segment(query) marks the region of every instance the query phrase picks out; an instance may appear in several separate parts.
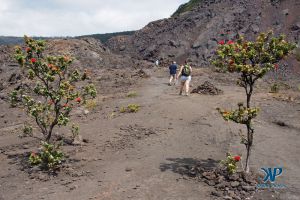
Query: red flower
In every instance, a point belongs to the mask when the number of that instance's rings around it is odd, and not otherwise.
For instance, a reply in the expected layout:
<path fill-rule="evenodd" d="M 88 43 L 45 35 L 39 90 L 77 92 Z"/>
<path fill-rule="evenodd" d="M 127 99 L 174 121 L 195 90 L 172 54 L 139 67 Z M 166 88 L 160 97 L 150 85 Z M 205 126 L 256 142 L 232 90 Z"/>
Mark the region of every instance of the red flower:
<path fill-rule="evenodd" d="M 26 52 L 28 52 L 32 50 L 30 49 L 32 48 L 28 47 L 26 48 Z"/>
<path fill-rule="evenodd" d="M 218 44 L 223 45 L 226 43 L 224 42 L 226 41 L 222 40 L 218 42 Z"/>
<path fill-rule="evenodd" d="M 31 61 L 33 63 L 37 62 L 36 61 L 36 59 L 35 58 L 31 58 L 30 62 Z"/>
<path fill-rule="evenodd" d="M 229 45 L 233 44 L 235 43 L 231 40 L 230 40 L 226 43 Z"/>
<path fill-rule="evenodd" d="M 240 161 L 241 157 L 239 156 L 234 156 L 234 160 L 237 162 Z"/>
<path fill-rule="evenodd" d="M 79 97 L 78 97 L 74 100 L 78 103 L 82 102 L 81 101 L 81 98 Z"/>
<path fill-rule="evenodd" d="M 69 107 L 69 105 L 68 104 L 64 104 L 63 107 Z"/>

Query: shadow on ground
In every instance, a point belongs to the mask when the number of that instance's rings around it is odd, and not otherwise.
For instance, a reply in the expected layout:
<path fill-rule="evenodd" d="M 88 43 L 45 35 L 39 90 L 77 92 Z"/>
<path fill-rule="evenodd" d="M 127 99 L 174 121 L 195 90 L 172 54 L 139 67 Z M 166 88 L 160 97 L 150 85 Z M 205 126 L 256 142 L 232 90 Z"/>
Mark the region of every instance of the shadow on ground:
<path fill-rule="evenodd" d="M 160 166 L 160 170 L 164 172 L 165 171 L 169 171 L 167 170 L 183 175 L 190 175 L 191 170 L 195 168 L 195 167 L 200 168 L 205 170 L 209 170 L 217 167 L 220 162 L 220 161 L 213 160 L 213 159 L 199 160 L 192 158 L 167 158 L 168 163 L 161 163 Z"/>

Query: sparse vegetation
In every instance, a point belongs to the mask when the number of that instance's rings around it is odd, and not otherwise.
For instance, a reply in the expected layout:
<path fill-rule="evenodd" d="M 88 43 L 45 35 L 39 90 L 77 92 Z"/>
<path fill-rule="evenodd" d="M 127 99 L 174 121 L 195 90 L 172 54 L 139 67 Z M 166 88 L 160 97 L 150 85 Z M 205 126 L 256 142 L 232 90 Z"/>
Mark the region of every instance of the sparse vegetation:
<path fill-rule="evenodd" d="M 110 33 L 98 34 L 86 35 L 75 37 L 78 38 L 91 37 L 99 40 L 104 43 L 108 41 L 110 38 L 121 35 L 132 35 L 136 32 L 134 31 L 126 31 L 122 32 L 118 32 Z"/>
<path fill-rule="evenodd" d="M 192 9 L 201 2 L 204 0 L 190 0 L 190 1 L 184 4 L 180 5 L 178 9 L 175 11 L 176 12 L 172 14 L 172 17 L 180 15 L 180 14 L 191 10 Z"/>
<path fill-rule="evenodd" d="M 245 145 L 247 151 L 246 156 L 245 171 L 249 173 L 249 165 L 251 152 L 253 144 L 254 132 L 252 121 L 252 119 L 256 117 L 260 109 L 250 105 L 255 83 L 258 79 L 263 77 L 267 72 L 274 68 L 277 70 L 278 66 L 278 62 L 291 52 L 295 48 L 294 44 L 285 41 L 284 36 L 274 37 L 271 31 L 267 33 L 262 33 L 257 37 L 256 41 L 248 41 L 241 37 L 235 42 L 230 40 L 226 42 L 225 40 L 220 41 L 216 53 L 216 57 L 213 63 L 215 66 L 231 73 L 239 73 L 240 75 L 237 84 L 245 89 L 246 97 L 246 106 L 241 103 L 238 104 L 238 109 L 236 110 L 229 111 L 218 109 L 224 120 L 228 121 L 232 121 L 239 124 L 245 124 L 247 131 L 246 136 L 241 133 L 241 143 Z"/>
<path fill-rule="evenodd" d="M 278 93 L 279 91 L 279 85 L 276 83 L 272 84 L 271 87 L 270 92 L 273 93 Z"/>
<path fill-rule="evenodd" d="M 125 112 L 130 113 L 135 113 L 139 111 L 140 109 L 140 105 L 136 104 L 130 104 L 126 107 L 124 107 L 124 106 L 120 108 L 120 112 L 123 113 L 127 113 Z"/>
<path fill-rule="evenodd" d="M 22 137 L 32 136 L 33 132 L 33 129 L 31 125 L 26 122 L 25 121 L 23 129 L 23 133 Z"/>
<path fill-rule="evenodd" d="M 138 93 L 137 95 L 137 92 L 133 91 L 131 93 L 130 91 L 127 95 L 127 97 L 132 98 L 137 97 Z"/>
<path fill-rule="evenodd" d="M 94 99 L 89 99 L 87 100 L 86 100 L 85 104 L 85 108 L 89 110 L 94 110 L 97 106 L 97 101 Z"/>
<path fill-rule="evenodd" d="M 72 137 L 73 141 L 79 134 L 79 127 L 80 126 L 73 124 L 71 128 Z"/>

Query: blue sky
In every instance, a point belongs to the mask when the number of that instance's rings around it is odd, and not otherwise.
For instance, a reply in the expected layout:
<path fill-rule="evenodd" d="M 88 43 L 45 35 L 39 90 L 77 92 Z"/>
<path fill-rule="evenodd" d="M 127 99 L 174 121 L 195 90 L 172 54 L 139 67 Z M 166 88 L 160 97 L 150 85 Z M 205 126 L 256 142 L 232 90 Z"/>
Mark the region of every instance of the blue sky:
<path fill-rule="evenodd" d="M 0 35 L 11 36 L 23 36 L 24 34 L 32 36 L 72 36 L 97 33 L 104 33 L 121 31 L 134 30 L 140 29 L 150 22 L 159 19 L 168 17 L 177 9 L 179 5 L 189 0 L 0 0 Z"/>

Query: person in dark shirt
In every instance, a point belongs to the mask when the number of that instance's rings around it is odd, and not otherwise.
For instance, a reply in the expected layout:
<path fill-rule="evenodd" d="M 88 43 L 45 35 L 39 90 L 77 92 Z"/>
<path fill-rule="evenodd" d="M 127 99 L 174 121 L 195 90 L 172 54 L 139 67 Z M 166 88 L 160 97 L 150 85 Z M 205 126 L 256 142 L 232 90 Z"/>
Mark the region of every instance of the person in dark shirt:
<path fill-rule="evenodd" d="M 169 66 L 170 75 L 169 84 L 170 86 L 172 83 L 173 80 L 175 85 L 176 82 L 176 79 L 177 65 L 175 61 Z"/>

